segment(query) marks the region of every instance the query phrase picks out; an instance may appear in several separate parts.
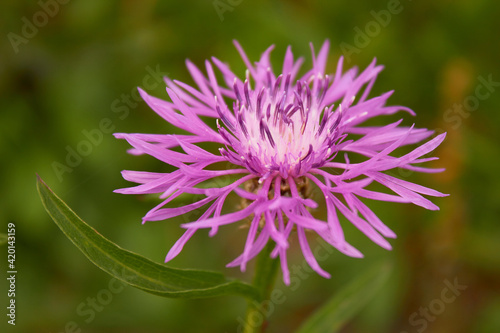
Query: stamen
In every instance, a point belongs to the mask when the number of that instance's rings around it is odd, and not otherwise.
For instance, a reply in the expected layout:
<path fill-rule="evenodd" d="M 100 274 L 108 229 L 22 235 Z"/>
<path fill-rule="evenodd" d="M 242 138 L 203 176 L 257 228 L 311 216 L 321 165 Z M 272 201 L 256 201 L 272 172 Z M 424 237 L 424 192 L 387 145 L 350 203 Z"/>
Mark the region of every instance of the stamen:
<path fill-rule="evenodd" d="M 256 109 L 256 114 L 257 118 L 260 118 L 261 114 L 261 108 L 262 100 L 264 95 L 265 89 L 266 88 L 262 87 L 260 92 L 257 98 Z"/>
<path fill-rule="evenodd" d="M 219 133 L 224 140 L 230 145 L 232 145 L 233 142 L 230 139 L 227 132 L 224 128 L 220 126 L 220 124 L 217 118 L 216 122 L 218 130 Z"/>
<path fill-rule="evenodd" d="M 321 122 L 320 125 L 318 132 L 318 136 L 321 135 L 321 134 L 324 129 L 327 122 L 329 118 L 329 115 L 328 108 L 325 108 L 324 112 L 323 113 L 323 117 Z"/>
<path fill-rule="evenodd" d="M 237 83 L 237 79 L 235 77 L 233 85 L 233 89 L 235 93 L 236 97 L 240 104 L 243 104 L 243 101 L 240 93 L 238 87 Z"/>
<path fill-rule="evenodd" d="M 302 122 L 305 118 L 305 112 L 303 103 L 301 98 L 297 91 L 294 91 L 295 96 L 299 105 Z"/>
<path fill-rule="evenodd" d="M 272 94 L 272 101 L 274 101 L 280 84 L 282 79 L 283 74 L 280 74 L 277 78 L 275 82 Z"/>
<path fill-rule="evenodd" d="M 290 118 L 296 111 L 300 109 L 300 107 L 296 105 L 294 105 L 292 109 L 288 112 L 287 117 L 289 117 Z"/>
<path fill-rule="evenodd" d="M 280 112 L 284 110 L 284 106 L 287 96 L 286 90 L 285 92 L 284 90 L 283 95 L 279 104 L 279 109 L 278 109 Z"/>
<path fill-rule="evenodd" d="M 275 147 L 275 143 L 270 131 L 268 127 L 262 119 L 259 124 L 261 137 L 264 141 L 265 140 L 265 136 L 267 136 L 269 142 L 273 148 Z"/>
<path fill-rule="evenodd" d="M 309 113 L 307 113 L 305 120 L 302 124 L 301 130 L 300 131 L 302 136 L 304 134 L 307 123 L 309 117 Z"/>
<path fill-rule="evenodd" d="M 275 147 L 275 143 L 271 133 L 268 127 L 266 125 L 265 127 L 265 131 L 268 138 L 269 142 L 274 149 Z"/>
<path fill-rule="evenodd" d="M 270 90 L 272 85 L 272 80 L 271 69 L 272 68 L 268 67 L 266 72 L 267 82 L 267 86 L 268 86 Z"/>
<path fill-rule="evenodd" d="M 329 84 L 331 83 L 329 81 L 329 77 L 330 76 L 326 75 L 324 80 L 324 84 L 322 87 L 321 93 L 318 99 L 318 107 L 319 107 L 324 99 L 325 96 L 328 89 Z"/>
<path fill-rule="evenodd" d="M 248 131 L 245 125 L 244 118 L 243 120 L 244 114 L 244 108 L 242 108 L 241 112 L 237 113 L 237 119 L 241 129 L 246 138 L 248 139 L 249 135 L 248 136 Z"/>
<path fill-rule="evenodd" d="M 284 88 L 284 91 L 287 92 L 289 88 L 291 78 L 291 74 L 289 72 L 286 77 Z"/>
<path fill-rule="evenodd" d="M 261 139 L 265 140 L 265 133 L 263 120 L 261 118 L 259 126 Z"/>
<path fill-rule="evenodd" d="M 229 161 L 230 162 L 237 165 L 241 165 L 241 161 L 245 160 L 243 159 L 245 158 L 241 159 L 243 156 L 240 157 L 240 156 L 228 149 L 220 148 L 219 149 L 220 155 L 228 159 Z"/>
<path fill-rule="evenodd" d="M 286 98 L 286 92 L 283 92 L 283 94 L 281 98 L 279 103 L 275 105 L 275 112 L 273 121 L 273 125 L 276 125 L 278 117 L 282 112 L 283 108 Z"/>
<path fill-rule="evenodd" d="M 230 130 L 235 133 L 235 129 L 233 125 L 221 110 L 218 104 L 217 97 L 218 96 L 215 96 L 216 110 L 219 116 L 219 117 L 226 126 Z"/>
<path fill-rule="evenodd" d="M 334 122 L 330 128 L 330 132 L 333 132 L 334 130 L 334 129 L 338 128 L 339 125 L 342 119 L 342 107 L 340 104 L 339 109 L 336 113 L 336 118 Z"/>
<path fill-rule="evenodd" d="M 298 94 L 300 95 L 302 91 L 302 83 L 299 79 L 297 82 L 297 89 L 296 89 Z"/>
<path fill-rule="evenodd" d="M 306 107 L 308 110 L 312 108 L 311 107 L 312 95 L 310 90 L 309 85 L 304 86 L 306 87 L 307 95 L 306 94 L 307 98 L 307 102 Z"/>
<path fill-rule="evenodd" d="M 306 159 L 312 154 L 313 150 L 313 147 L 310 143 L 309 148 L 309 149 L 306 155 L 302 158 L 301 157 L 301 161 L 307 160 Z"/>
<path fill-rule="evenodd" d="M 285 116 L 286 116 L 289 111 L 293 106 L 293 104 L 288 104 L 284 110 L 283 112 Z"/>
<path fill-rule="evenodd" d="M 250 102 L 249 89 L 249 83 L 248 79 L 246 79 L 244 85 L 244 92 L 246 100 L 246 104 L 249 110 L 252 110 L 252 107 Z"/>

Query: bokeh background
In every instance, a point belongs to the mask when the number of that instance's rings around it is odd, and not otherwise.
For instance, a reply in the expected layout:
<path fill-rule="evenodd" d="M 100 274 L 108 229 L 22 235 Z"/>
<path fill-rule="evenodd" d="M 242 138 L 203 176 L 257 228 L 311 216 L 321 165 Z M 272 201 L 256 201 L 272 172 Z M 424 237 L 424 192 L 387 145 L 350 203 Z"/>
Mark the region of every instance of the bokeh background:
<path fill-rule="evenodd" d="M 402 114 L 388 120 L 405 117 L 405 123 L 448 132 L 447 138 L 434 154 L 442 158 L 432 166 L 447 168 L 446 173 L 434 175 L 401 174 L 397 176 L 452 194 L 445 198 L 433 199 L 442 209 L 434 213 L 410 205 L 370 202 L 370 206 L 398 235 L 391 252 L 380 249 L 346 223 L 347 237 L 367 256 L 363 260 L 347 258 L 335 252 L 320 264 L 334 276 L 329 281 L 313 274 L 302 279 L 299 287 L 291 290 L 278 281 L 276 287 L 282 289 L 287 299 L 271 314 L 268 332 L 292 332 L 309 314 L 344 285 L 361 274 L 375 262 L 390 261 L 393 268 L 388 282 L 359 314 L 343 328 L 342 332 L 500 332 L 500 178 L 498 173 L 500 134 L 500 42 L 500 2 L 491 0 L 387 1 L 209 1 L 120 1 L 74 0 L 63 2 L 1 0 L 0 89 L 1 100 L 0 121 L 0 233 L 6 233 L 8 221 L 17 225 L 17 326 L 6 325 L 6 246 L 2 245 L 0 290 L 2 311 L 1 332 L 235 332 L 244 313 L 245 301 L 235 297 L 197 300 L 167 300 L 126 286 L 92 312 L 91 299 L 104 295 L 111 278 L 88 261 L 57 228 L 42 207 L 35 188 L 35 172 L 88 223 L 119 245 L 160 262 L 182 232 L 179 219 L 141 225 L 141 217 L 159 201 L 153 197 L 127 196 L 111 193 L 115 189 L 129 185 L 120 176 L 121 169 L 163 171 L 169 168 L 150 157 L 126 155 L 127 144 L 101 129 L 102 137 L 91 145 L 88 154 L 63 171 L 54 168 L 66 164 L 68 152 L 84 144 L 86 131 L 99 131 L 103 119 L 114 132 L 168 133 L 174 131 L 143 103 L 133 100 L 138 85 L 154 95 L 167 98 L 161 79 L 145 79 L 164 75 L 191 83 L 184 62 L 187 57 L 202 68 L 205 59 L 214 56 L 229 63 L 236 72 L 244 75 L 244 67 L 231 41 L 238 39 L 254 62 L 271 43 L 277 45 L 272 58 L 277 69 L 288 45 L 310 65 L 309 41 L 318 48 L 325 39 L 332 41 L 328 69 L 333 73 L 338 56 L 344 55 L 348 66 L 366 67 L 375 56 L 384 67 L 372 94 L 396 89 L 390 103 L 408 106 L 417 112 L 417 118 Z M 245 232 L 228 226 L 212 239 L 200 231 L 170 265 L 223 271 L 228 275 L 249 280 L 251 276 L 223 266 L 242 251 Z M 436 306 L 447 281 L 468 287 L 432 319 L 416 324 L 408 318 L 422 307 Z M 290 264 L 303 262 L 297 250 L 291 257 Z M 487 88 L 482 81 L 494 81 Z"/>

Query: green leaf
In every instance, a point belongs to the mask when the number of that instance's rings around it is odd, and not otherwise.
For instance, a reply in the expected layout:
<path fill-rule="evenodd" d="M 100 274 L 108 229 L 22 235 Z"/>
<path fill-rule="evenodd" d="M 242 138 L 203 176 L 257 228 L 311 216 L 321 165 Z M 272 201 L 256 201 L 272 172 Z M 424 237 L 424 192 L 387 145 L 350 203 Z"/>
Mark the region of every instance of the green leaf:
<path fill-rule="evenodd" d="M 387 264 L 378 265 L 372 268 L 355 280 L 351 282 L 337 293 L 324 305 L 302 324 L 297 333 L 333 333 L 338 332 L 340 328 L 363 308 L 376 294 L 387 279 L 391 270 L 391 266 Z"/>
<path fill-rule="evenodd" d="M 105 238 L 79 218 L 38 176 L 37 188 L 45 208 L 54 221 L 69 239 L 97 266 L 114 277 L 132 286 L 150 293 L 171 298 L 199 298 L 226 295 L 239 295 L 251 299 L 259 299 L 259 292 L 252 286 L 237 280 L 227 280 L 222 273 L 196 270 L 175 269 L 154 262 L 137 254 L 123 249 Z"/>

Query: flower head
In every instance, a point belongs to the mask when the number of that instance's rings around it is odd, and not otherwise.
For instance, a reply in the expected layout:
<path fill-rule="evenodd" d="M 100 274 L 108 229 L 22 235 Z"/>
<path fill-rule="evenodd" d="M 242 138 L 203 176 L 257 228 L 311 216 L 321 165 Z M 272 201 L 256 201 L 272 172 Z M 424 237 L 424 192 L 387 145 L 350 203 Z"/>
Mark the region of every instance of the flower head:
<path fill-rule="evenodd" d="M 178 169 L 170 173 L 123 171 L 124 178 L 141 185 L 116 191 L 127 194 L 161 193 L 162 203 L 146 214 L 142 221 L 164 220 L 206 207 L 198 220 L 181 225 L 187 230 L 167 254 L 166 261 L 174 258 L 197 229 L 210 229 L 210 235 L 214 235 L 220 226 L 233 223 L 249 225 L 247 238 L 241 255 L 228 265 L 246 269 L 247 262 L 257 255 L 270 240 L 276 243 L 272 256 L 279 256 L 285 283 L 290 281 L 287 258 L 290 237 L 296 237 L 307 263 L 324 278 L 331 276 L 318 265 L 306 237 L 307 229 L 316 232 L 321 238 L 344 254 L 354 257 L 362 257 L 361 253 L 345 240 L 338 214 L 342 215 L 374 242 L 384 248 L 392 249 L 387 239 L 397 237 L 360 198 L 415 204 L 434 211 L 439 208 L 421 195 L 445 196 L 439 192 L 389 175 L 387 171 L 398 168 L 422 172 L 439 172 L 443 170 L 425 168 L 418 165 L 436 158 L 423 156 L 434 150 L 443 140 L 446 134 L 439 135 L 403 156 L 392 156 L 397 148 L 419 142 L 431 136 L 433 131 L 400 126 L 401 120 L 381 127 L 361 125 L 367 120 L 377 116 L 393 114 L 401 110 L 414 114 L 409 108 L 385 105 L 392 91 L 373 98 L 367 98 L 381 68 L 374 61 L 360 74 L 355 67 L 343 73 L 343 58 L 339 60 L 334 75 L 325 74 L 329 43 L 325 42 L 316 57 L 312 46 L 313 67 L 301 76 L 297 75 L 304 59 L 294 60 L 291 48 L 287 50 L 280 75 L 271 69 L 270 54 L 273 47 L 268 48 L 253 66 L 239 44 L 234 42 L 247 68 L 245 78 L 238 77 L 227 65 L 215 58 L 206 62 L 206 76 L 188 60 L 187 67 L 198 88 L 166 78 L 167 92 L 171 101 L 160 100 L 140 90 L 141 95 L 151 108 L 169 123 L 183 130 L 189 134 L 114 134 L 118 138 L 126 139 L 133 147 L 132 153 L 150 155 Z M 203 198 L 185 206 L 169 208 L 164 206 L 183 193 L 202 194 Z M 326 206 L 327 216 L 325 221 L 315 218 L 311 211 L 318 206 L 310 194 L 314 187 Z M 222 210 L 229 193 L 235 193 L 242 198 L 240 209 L 223 214 Z M 210 142 L 220 145 L 218 153 L 209 152 L 196 144 Z M 392 193 L 378 192 L 367 188 L 373 181 L 384 186 Z M 212 62 L 222 74 L 224 84 L 218 83 Z M 236 180 L 228 184 L 218 180 L 229 175 L 236 176 Z M 221 186 L 207 188 L 201 184 L 212 179 Z M 349 161 L 348 155 L 359 155 L 363 160 L 354 164 Z"/>

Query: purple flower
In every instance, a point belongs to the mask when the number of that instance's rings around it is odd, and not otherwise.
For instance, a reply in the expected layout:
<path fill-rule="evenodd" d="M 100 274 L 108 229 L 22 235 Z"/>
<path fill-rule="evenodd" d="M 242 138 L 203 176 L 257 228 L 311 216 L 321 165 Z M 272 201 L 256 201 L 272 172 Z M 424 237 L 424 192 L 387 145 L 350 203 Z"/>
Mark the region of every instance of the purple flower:
<path fill-rule="evenodd" d="M 445 196 L 440 192 L 389 175 L 387 171 L 397 168 L 421 172 L 439 172 L 443 170 L 422 167 L 418 164 L 436 159 L 436 157 L 422 157 L 433 150 L 444 140 L 445 134 L 439 135 L 410 152 L 398 157 L 392 154 L 397 148 L 419 142 L 431 136 L 434 131 L 400 126 L 401 120 L 385 126 L 361 126 L 365 121 L 377 116 L 394 114 L 400 110 L 415 113 L 406 107 L 385 105 L 392 91 L 373 98 L 367 98 L 381 68 L 374 61 L 360 74 L 355 67 L 343 73 L 343 58 L 338 61 L 336 72 L 331 76 L 324 74 L 330 44 L 326 41 L 316 57 L 311 44 L 313 67 L 304 74 L 297 76 L 304 58 L 295 59 L 289 46 L 286 53 L 281 74 L 277 75 L 271 68 L 270 57 L 273 45 L 265 51 L 254 66 L 236 41 L 235 45 L 247 68 L 245 78 L 237 77 L 227 65 L 215 58 L 205 63 L 207 76 L 188 60 L 187 67 L 198 88 L 166 78 L 167 92 L 171 101 L 165 101 L 151 96 L 139 88 L 142 97 L 155 112 L 171 124 L 188 134 L 114 134 L 118 138 L 126 139 L 133 147 L 132 153 L 150 155 L 178 169 L 170 173 L 123 171 L 123 178 L 141 185 L 115 191 L 126 194 L 160 193 L 163 202 L 147 213 L 142 222 L 164 220 L 203 208 L 203 214 L 195 221 L 181 225 L 187 231 L 169 251 L 165 261 L 173 259 L 197 230 L 208 228 L 210 237 L 217 233 L 219 226 L 233 223 L 248 226 L 248 235 L 241 255 L 227 265 L 246 269 L 247 262 L 257 255 L 270 240 L 276 243 L 272 257 L 279 256 L 285 283 L 289 284 L 290 276 L 287 261 L 288 239 L 296 237 L 307 263 L 322 277 L 331 277 L 317 263 L 306 237 L 306 230 L 314 231 L 326 242 L 348 256 L 362 257 L 361 253 L 346 241 L 339 220 L 339 213 L 375 243 L 390 251 L 392 245 L 385 239 L 397 237 L 364 202 L 362 198 L 415 204 L 431 210 L 439 210 L 437 206 L 423 196 Z M 180 207 L 166 208 L 167 204 L 184 193 L 202 195 L 202 199 Z M 224 203 L 230 192 L 242 198 L 239 209 L 226 213 Z M 319 205 L 310 195 L 314 189 L 321 205 L 326 205 L 326 222 L 315 217 L 311 212 Z M 215 155 L 197 145 L 204 142 L 212 142 L 221 147 Z M 378 183 L 392 191 L 378 192 L 367 188 L 372 183 Z M 213 65 L 219 70 L 225 84 L 219 83 Z M 356 163 L 350 161 L 348 156 L 356 157 Z"/>

